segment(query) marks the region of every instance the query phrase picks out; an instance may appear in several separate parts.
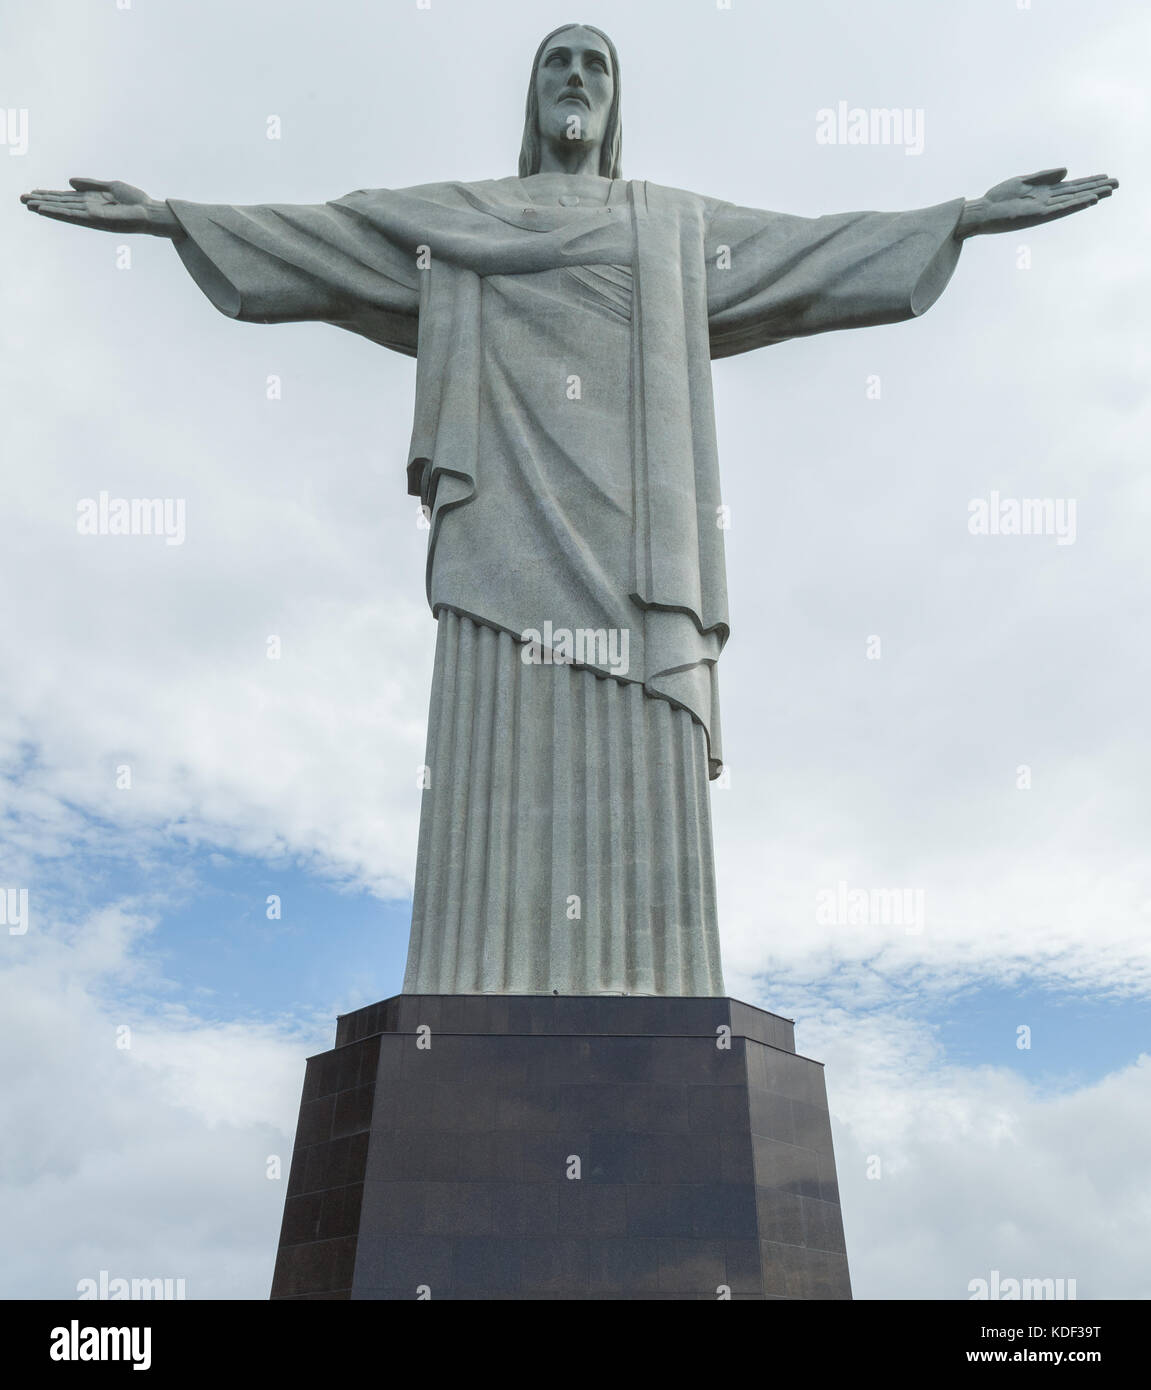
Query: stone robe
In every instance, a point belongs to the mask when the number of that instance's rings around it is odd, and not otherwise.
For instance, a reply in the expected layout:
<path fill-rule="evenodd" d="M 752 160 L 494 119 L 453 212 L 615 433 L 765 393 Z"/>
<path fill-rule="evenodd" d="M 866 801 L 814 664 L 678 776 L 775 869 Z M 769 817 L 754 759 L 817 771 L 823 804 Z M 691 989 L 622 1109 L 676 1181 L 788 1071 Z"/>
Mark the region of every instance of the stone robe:
<path fill-rule="evenodd" d="M 961 198 L 926 210 L 803 218 L 745 208 L 640 181 L 539 175 L 477 183 L 361 191 L 325 205 L 236 207 L 169 202 L 187 237 L 177 244 L 183 262 L 218 309 L 245 322 L 325 321 L 417 358 L 416 408 L 407 480 L 429 515 L 428 597 L 439 626 L 406 992 L 722 995 L 707 782 L 722 766 L 716 665 L 728 632 L 710 359 L 824 331 L 895 322 L 923 313 L 942 291 L 958 259 Z"/>

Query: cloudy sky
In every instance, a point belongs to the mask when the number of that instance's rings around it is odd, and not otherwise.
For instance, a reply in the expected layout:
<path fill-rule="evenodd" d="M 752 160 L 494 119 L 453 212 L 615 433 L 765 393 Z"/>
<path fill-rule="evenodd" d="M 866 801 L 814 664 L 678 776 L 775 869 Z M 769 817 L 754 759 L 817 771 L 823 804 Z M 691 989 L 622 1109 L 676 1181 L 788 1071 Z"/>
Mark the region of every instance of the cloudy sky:
<path fill-rule="evenodd" d="M 606 0 L 583 14 L 526 0 L 335 0 L 323 6 L 294 0 L 13 0 L 0 26 L 3 334 L 5 673 L 0 689 L 1 887 L 29 890 L 28 930 L 0 925 L 0 1296 L 70 1298 L 85 1276 L 184 1277 L 190 1297 L 266 1298 L 284 1195 L 266 1160 L 290 1155 L 304 1056 L 331 1045 L 334 1015 L 399 991 L 407 933 L 434 628 L 423 600 L 424 541 L 404 479 L 415 364 L 326 325 L 238 326 L 209 307 L 164 240 L 119 239 L 29 217 L 16 195 L 78 175 L 125 179 L 155 194 L 208 202 L 320 202 L 355 189 L 514 173 L 530 58 L 544 31 L 576 18 L 607 28 L 622 54 L 625 175 L 800 215 L 933 205 L 1054 164 L 1122 179 L 1119 196 L 1079 216 L 1019 235 L 968 241 L 948 292 L 919 322 L 781 345 L 716 364 L 733 632 L 721 669 L 731 786 L 713 791 L 725 969 L 730 993 L 796 1019 L 800 1051 L 825 1061 L 856 1296 L 966 1298 L 968 1281 L 989 1275 L 1076 1278 L 1079 1297 L 1151 1297 L 1151 1110 L 1147 688 L 1148 345 L 1147 10 L 1140 0 L 969 0 L 960 10 L 908 0 L 781 5 L 760 0 Z M 99 495 L 186 499 L 186 540 L 78 535 L 76 502 Z M 992 495 L 1076 500 L 1076 537 L 971 535 L 969 504 Z M 923 111 L 923 147 L 819 144 L 817 112 L 845 104 Z M 817 905 L 839 886 L 923 893 L 923 929 L 827 923 Z"/>

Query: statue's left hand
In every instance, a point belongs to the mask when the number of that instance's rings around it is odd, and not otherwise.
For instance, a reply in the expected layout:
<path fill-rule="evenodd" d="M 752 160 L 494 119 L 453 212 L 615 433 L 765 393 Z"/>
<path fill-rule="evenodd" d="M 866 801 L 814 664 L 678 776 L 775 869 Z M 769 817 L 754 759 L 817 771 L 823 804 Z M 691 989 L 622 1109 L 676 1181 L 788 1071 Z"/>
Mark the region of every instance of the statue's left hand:
<path fill-rule="evenodd" d="M 983 197 L 967 203 L 957 228 L 958 237 L 1020 230 L 1067 216 L 1091 206 L 1108 197 L 1119 186 L 1117 180 L 1101 174 L 1064 182 L 1067 170 L 1062 167 L 1006 180 L 990 189 Z"/>

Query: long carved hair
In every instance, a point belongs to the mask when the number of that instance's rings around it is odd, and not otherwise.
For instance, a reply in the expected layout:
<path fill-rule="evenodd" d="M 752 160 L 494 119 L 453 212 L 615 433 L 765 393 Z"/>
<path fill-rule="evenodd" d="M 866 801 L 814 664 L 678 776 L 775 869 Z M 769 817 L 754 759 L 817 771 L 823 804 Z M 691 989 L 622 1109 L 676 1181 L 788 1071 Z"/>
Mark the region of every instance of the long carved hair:
<path fill-rule="evenodd" d="M 550 32 L 539 45 L 532 66 L 527 96 L 524 131 L 519 161 L 519 177 L 523 178 L 539 172 L 542 148 L 539 127 L 539 111 L 536 80 L 539 65 L 546 48 L 557 35 L 575 28 L 582 28 L 597 35 L 605 45 L 611 61 L 613 84 L 613 93 L 600 152 L 599 174 L 610 179 L 621 179 L 621 156 L 620 73 L 618 56 L 613 43 L 605 33 L 594 26 L 568 23 Z"/>

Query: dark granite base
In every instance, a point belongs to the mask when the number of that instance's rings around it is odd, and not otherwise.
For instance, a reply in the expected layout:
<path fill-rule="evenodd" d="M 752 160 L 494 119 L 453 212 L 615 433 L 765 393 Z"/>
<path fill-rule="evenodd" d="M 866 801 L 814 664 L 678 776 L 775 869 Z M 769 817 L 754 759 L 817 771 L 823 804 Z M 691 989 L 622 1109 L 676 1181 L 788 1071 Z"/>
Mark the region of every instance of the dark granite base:
<path fill-rule="evenodd" d="M 334 1050 L 309 1058 L 272 1292 L 273 1299 L 849 1299 L 851 1295 L 822 1066 L 796 1054 L 790 1022 L 730 999 L 402 995 L 339 1018 Z"/>

